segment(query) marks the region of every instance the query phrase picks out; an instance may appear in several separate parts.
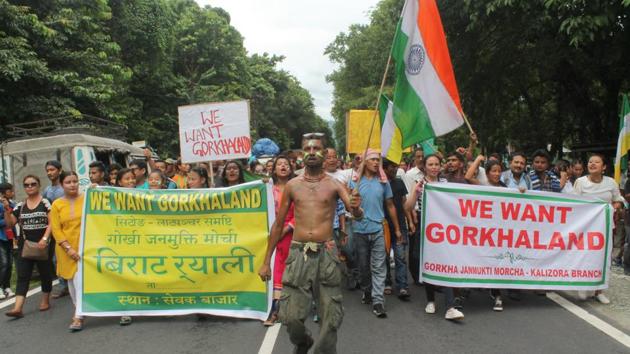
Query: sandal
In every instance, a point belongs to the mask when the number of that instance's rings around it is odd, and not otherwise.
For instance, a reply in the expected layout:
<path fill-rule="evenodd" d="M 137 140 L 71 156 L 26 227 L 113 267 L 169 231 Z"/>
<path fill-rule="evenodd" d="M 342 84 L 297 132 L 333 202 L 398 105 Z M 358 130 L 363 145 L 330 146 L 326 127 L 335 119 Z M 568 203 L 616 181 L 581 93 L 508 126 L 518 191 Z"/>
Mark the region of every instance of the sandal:
<path fill-rule="evenodd" d="M 41 306 L 40 304 L 39 311 L 41 312 L 48 311 L 50 309 L 50 305 L 49 304 L 45 306 Z"/>
<path fill-rule="evenodd" d="M 131 324 L 132 322 L 132 318 L 129 316 L 122 316 L 120 319 L 119 324 L 122 326 L 126 326 Z"/>
<path fill-rule="evenodd" d="M 24 317 L 24 316 L 22 311 L 13 310 L 6 313 L 5 314 L 6 316 L 11 317 L 17 319 Z"/>
<path fill-rule="evenodd" d="M 268 327 L 269 327 L 273 326 L 276 322 L 278 318 L 278 316 L 277 312 L 272 312 L 269 316 L 267 320 L 263 322 L 263 326 Z"/>
<path fill-rule="evenodd" d="M 74 332 L 78 332 L 82 330 L 83 328 L 83 319 L 73 318 L 73 320 L 70 326 L 69 325 L 69 330 L 74 333 Z"/>

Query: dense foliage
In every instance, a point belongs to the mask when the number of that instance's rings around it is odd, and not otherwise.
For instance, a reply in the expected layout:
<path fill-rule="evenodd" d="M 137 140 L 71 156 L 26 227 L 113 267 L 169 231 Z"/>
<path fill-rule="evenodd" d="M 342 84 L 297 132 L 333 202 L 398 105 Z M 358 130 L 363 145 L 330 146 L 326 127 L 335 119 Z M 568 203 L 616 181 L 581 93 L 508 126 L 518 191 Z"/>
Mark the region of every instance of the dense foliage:
<path fill-rule="evenodd" d="M 267 137 L 275 141 L 284 149 L 298 145 L 302 133 L 310 131 L 330 131 L 324 121 L 314 113 L 313 98 L 292 75 L 276 67 L 283 58 L 272 55 L 248 55 L 243 45 L 243 38 L 230 23 L 230 14 L 219 8 L 200 8 L 193 0 L 0 0 L 0 118 L 2 125 L 38 120 L 43 118 L 97 116 L 129 126 L 127 139 L 146 140 L 163 153 L 178 154 L 177 105 L 240 99 L 250 99 L 252 138 Z"/>
<path fill-rule="evenodd" d="M 588 144 L 615 145 L 618 126 L 619 93 L 630 91 L 630 0 L 598 1 L 588 0 L 442 0 L 438 2 L 463 106 L 484 147 L 491 151 L 505 151 L 507 144 L 527 151 L 552 144 L 553 153 L 563 146 L 578 146 Z M 326 51 L 332 61 L 340 65 L 328 78 L 335 88 L 333 113 L 339 143 L 344 142 L 344 114 L 348 109 L 373 107 L 397 23 L 404 0 L 382 0 L 373 12 L 369 25 L 352 25 L 347 32 L 340 33 Z M 443 147 L 450 149 L 465 142 L 467 131 L 462 128 L 438 140 Z M 385 93 L 391 93 L 395 79 L 389 74 Z"/>

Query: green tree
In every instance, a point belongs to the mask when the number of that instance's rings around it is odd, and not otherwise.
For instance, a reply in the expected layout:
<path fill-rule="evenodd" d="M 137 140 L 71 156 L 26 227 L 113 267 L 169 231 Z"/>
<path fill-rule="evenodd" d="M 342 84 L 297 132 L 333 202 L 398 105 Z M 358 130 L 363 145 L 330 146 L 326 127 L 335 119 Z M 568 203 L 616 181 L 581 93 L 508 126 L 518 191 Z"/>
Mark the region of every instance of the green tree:
<path fill-rule="evenodd" d="M 497 0 L 471 1 L 446 0 L 438 2 L 463 106 L 485 149 L 489 151 L 504 151 L 507 144 L 529 151 L 551 143 L 554 153 L 567 146 L 606 141 L 614 143 L 617 126 L 618 93 L 630 90 L 630 30 L 630 1 L 538 0 Z M 345 112 L 351 108 L 372 107 L 387 58 L 395 25 L 399 17 L 402 0 L 382 0 L 372 13 L 370 23 L 364 26 L 352 25 L 348 32 L 339 34 L 326 52 L 340 67 L 328 77 L 335 87 L 333 114 L 336 120 L 335 128 L 339 137 L 343 137 Z M 462 128 L 437 140 L 441 146 L 450 149 L 466 143 L 466 130 Z M 390 92 L 393 78 L 389 77 L 384 92 Z"/>
<path fill-rule="evenodd" d="M 4 58 L 11 61 L 6 67 L 11 69 L 3 77 L 0 89 L 3 93 L 2 115 L 15 122 L 31 120 L 35 117 L 74 116 L 88 114 L 124 122 L 126 110 L 130 108 L 126 96 L 126 85 L 131 76 L 130 70 L 122 65 L 119 55 L 120 47 L 110 39 L 106 25 L 111 13 L 106 1 L 78 2 L 74 1 L 23 2 L 18 6 L 2 0 L 0 4 L 3 19 L 0 30 L 8 36 L 3 38 L 3 51 L 14 53 Z"/>

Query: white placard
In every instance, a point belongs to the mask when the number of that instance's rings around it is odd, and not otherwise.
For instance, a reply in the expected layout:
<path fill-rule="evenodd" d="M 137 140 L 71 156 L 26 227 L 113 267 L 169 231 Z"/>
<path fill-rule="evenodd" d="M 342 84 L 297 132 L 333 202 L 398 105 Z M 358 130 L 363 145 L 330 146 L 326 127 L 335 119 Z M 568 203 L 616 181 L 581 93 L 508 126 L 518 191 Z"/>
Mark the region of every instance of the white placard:
<path fill-rule="evenodd" d="M 183 162 L 190 163 L 208 161 L 248 158 L 251 153 L 251 145 L 249 119 L 250 113 L 248 100 L 241 101 L 209 103 L 178 107 L 181 158 Z"/>

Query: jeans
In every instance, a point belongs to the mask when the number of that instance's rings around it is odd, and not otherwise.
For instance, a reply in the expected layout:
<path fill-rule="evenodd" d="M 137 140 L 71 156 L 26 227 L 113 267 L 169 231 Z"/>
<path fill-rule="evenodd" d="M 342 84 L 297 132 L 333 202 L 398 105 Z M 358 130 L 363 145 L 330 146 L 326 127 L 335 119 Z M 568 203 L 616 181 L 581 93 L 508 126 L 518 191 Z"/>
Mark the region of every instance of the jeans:
<path fill-rule="evenodd" d="M 364 293 L 371 293 L 372 301 L 375 304 L 384 304 L 384 294 L 386 271 L 386 254 L 383 231 L 381 230 L 375 233 L 366 234 L 354 232 L 357 255 L 357 261 L 359 266 L 360 276 L 360 286 Z"/>
<path fill-rule="evenodd" d="M 394 252 L 395 270 L 395 280 L 398 291 L 402 289 L 408 289 L 407 268 L 406 255 L 409 241 L 406 223 L 401 223 L 401 230 L 404 242 L 403 244 L 398 244 L 393 227 L 394 226 L 390 226 L 391 244 Z M 386 285 L 391 285 L 391 272 L 388 260 L 386 263 L 387 270 L 386 281 Z"/>
<path fill-rule="evenodd" d="M 454 292 L 453 288 L 445 287 L 441 287 L 443 295 L 445 295 L 446 309 L 449 309 L 455 306 L 455 299 Z M 435 302 L 435 294 L 437 286 L 428 283 L 424 283 L 425 290 L 428 303 L 429 302 Z"/>
<path fill-rule="evenodd" d="M 10 281 L 12 273 L 12 268 L 13 264 L 12 259 L 12 250 L 13 246 L 12 241 L 8 240 L 0 240 L 0 290 L 10 288 Z"/>
<path fill-rule="evenodd" d="M 357 283 L 359 279 L 359 271 L 356 258 L 357 256 L 356 252 L 355 237 L 353 234 L 352 229 L 351 220 L 347 220 L 346 225 L 347 240 L 345 246 L 341 245 L 339 232 L 335 229 L 333 236 L 336 242 L 337 246 L 341 252 L 346 258 L 345 264 L 347 272 L 346 277 L 347 282 L 346 287 L 351 290 L 355 288 Z"/>
<path fill-rule="evenodd" d="M 420 249 L 421 241 L 420 243 L 421 231 L 422 224 L 421 226 L 419 222 L 417 229 L 415 233 L 409 236 L 409 245 L 408 249 L 409 259 L 409 270 L 415 283 L 419 284 L 420 268 Z M 421 221 L 421 213 L 417 212 L 418 220 Z"/>

